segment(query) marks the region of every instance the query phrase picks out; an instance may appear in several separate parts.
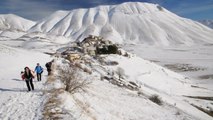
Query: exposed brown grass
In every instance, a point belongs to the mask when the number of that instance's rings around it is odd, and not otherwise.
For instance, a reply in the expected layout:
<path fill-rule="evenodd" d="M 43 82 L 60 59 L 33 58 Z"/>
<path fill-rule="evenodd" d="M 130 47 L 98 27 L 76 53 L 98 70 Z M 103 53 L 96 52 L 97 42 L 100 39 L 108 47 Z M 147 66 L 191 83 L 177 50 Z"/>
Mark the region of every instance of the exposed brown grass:
<path fill-rule="evenodd" d="M 199 66 L 194 66 L 190 64 L 167 64 L 163 66 L 167 67 L 169 69 L 173 70 L 177 72 L 181 72 L 194 71 L 202 71 L 206 69 L 207 68 L 197 67 Z"/>
<path fill-rule="evenodd" d="M 205 96 L 207 97 L 203 96 L 184 96 L 186 97 L 198 99 L 206 100 L 213 101 L 213 97 L 209 97 Z"/>
<path fill-rule="evenodd" d="M 53 75 L 49 75 L 51 76 L 48 76 L 46 83 L 47 84 L 53 83 L 55 80 L 54 76 Z"/>
<path fill-rule="evenodd" d="M 210 75 L 204 75 L 198 77 L 201 79 L 213 79 L 213 74 L 208 74 Z"/>
<path fill-rule="evenodd" d="M 60 117 L 60 116 L 64 114 L 60 107 L 60 106 L 62 103 L 62 102 L 58 97 L 58 95 L 62 93 L 63 91 L 64 93 L 63 89 L 55 89 L 54 91 L 53 89 L 49 95 L 49 98 L 45 104 L 44 103 L 43 115 L 43 119 L 46 120 L 60 120 L 64 118 Z"/>
<path fill-rule="evenodd" d="M 205 113 L 212 117 L 213 117 L 213 111 L 210 111 L 202 108 L 196 105 L 192 104 L 192 106 L 196 107 L 196 108 Z"/>
<path fill-rule="evenodd" d="M 58 97 L 60 94 L 64 92 L 64 90 L 62 89 L 53 89 L 51 90 L 46 91 L 48 90 L 45 91 L 45 92 L 48 98 L 46 102 L 44 103 L 43 112 L 43 118 L 41 119 L 46 120 L 61 120 L 64 118 L 60 117 L 60 116 L 64 114 L 65 114 L 60 108 L 61 103 L 62 103 L 60 99 Z M 54 75 L 55 74 L 52 74 L 48 76 L 46 83 L 47 85 L 55 82 L 56 78 Z M 54 72 L 56 67 L 55 64 L 52 64 L 52 72 Z"/>

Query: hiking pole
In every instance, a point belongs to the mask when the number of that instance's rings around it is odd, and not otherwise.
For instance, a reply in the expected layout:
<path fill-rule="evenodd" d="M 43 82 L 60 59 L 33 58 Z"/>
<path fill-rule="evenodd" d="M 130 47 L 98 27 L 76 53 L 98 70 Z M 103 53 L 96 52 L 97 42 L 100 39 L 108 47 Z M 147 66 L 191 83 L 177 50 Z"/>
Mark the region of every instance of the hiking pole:
<path fill-rule="evenodd" d="M 34 87 L 34 91 L 36 87 L 37 89 L 37 83 L 35 79 L 35 77 L 32 81 L 34 84 L 35 82 Z"/>
<path fill-rule="evenodd" d="M 23 92 L 25 89 L 24 88 L 24 84 L 22 84 Z M 25 82 L 24 79 L 23 82 Z"/>

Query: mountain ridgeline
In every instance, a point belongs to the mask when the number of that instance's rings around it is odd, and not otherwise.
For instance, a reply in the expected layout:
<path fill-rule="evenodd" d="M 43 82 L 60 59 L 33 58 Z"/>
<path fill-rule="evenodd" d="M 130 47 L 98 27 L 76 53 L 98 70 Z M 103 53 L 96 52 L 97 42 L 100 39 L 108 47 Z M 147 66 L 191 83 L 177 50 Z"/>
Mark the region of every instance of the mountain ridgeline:
<path fill-rule="evenodd" d="M 212 28 L 213 30 L 213 20 L 200 20 L 197 22 L 199 22 L 207 26 L 208 27 Z"/>

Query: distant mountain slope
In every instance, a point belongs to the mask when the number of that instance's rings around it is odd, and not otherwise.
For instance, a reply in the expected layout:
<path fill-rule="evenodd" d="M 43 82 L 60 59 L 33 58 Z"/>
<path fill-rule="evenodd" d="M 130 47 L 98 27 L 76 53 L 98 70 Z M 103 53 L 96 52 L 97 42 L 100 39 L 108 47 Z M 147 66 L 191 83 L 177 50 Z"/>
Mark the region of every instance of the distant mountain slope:
<path fill-rule="evenodd" d="M 182 18 L 170 12 L 164 8 L 156 4 L 143 3 L 137 2 L 127 2 L 119 5 L 103 6 L 87 9 L 78 9 L 70 11 L 58 11 L 54 13 L 48 17 L 44 19 L 39 22 L 28 31 L 33 32 L 41 32 L 45 33 L 65 36 L 71 39 L 78 40 L 82 40 L 90 34 L 102 36 L 115 42 L 124 43 L 138 43 L 154 45 L 173 45 L 182 44 L 187 45 L 213 43 L 213 30 L 197 22 L 188 19 Z"/>
<path fill-rule="evenodd" d="M 213 29 L 213 20 L 200 20 L 199 22 Z"/>
<path fill-rule="evenodd" d="M 25 34 L 26 34 L 26 33 L 32 26 L 36 24 L 34 21 L 31 21 L 23 18 L 16 15 L 10 14 L 0 14 L 0 40 L 7 40 L 16 39 L 20 37 Z"/>
<path fill-rule="evenodd" d="M 1 32 L 3 30 L 13 30 L 26 31 L 32 27 L 34 24 L 35 26 L 35 22 L 33 21 L 28 20 L 18 16 L 11 14 L 1 14 L 0 17 L 0 28 Z"/>

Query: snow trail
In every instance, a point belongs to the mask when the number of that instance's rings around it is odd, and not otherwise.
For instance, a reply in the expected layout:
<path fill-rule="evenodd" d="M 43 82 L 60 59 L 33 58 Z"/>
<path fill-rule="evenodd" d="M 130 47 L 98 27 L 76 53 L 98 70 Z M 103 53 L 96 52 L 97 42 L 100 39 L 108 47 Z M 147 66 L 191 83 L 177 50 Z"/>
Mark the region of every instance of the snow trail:
<path fill-rule="evenodd" d="M 44 99 L 43 93 L 45 80 L 47 74 L 45 70 L 43 74 L 41 82 L 37 82 L 37 81 L 36 77 L 33 81 L 35 90 L 33 91 L 27 92 L 27 87 L 25 81 L 21 80 L 21 77 L 20 72 L 24 70 L 24 67 L 28 66 L 31 70 L 34 70 L 36 63 L 40 63 L 40 64 L 44 69 L 45 67 L 45 63 L 51 60 L 49 56 L 42 53 L 37 52 L 33 51 L 14 48 L 13 48 L 6 46 L 0 44 L 0 74 L 0 97 L 1 95 L 0 104 L 0 119 L 3 120 L 15 120 L 19 119 L 24 120 L 36 120 L 41 119 L 42 115 L 41 111 L 42 109 L 41 105 L 42 106 Z"/>
<path fill-rule="evenodd" d="M 43 92 L 42 92 L 44 88 L 44 81 L 38 82 L 34 81 L 35 89 L 34 91 L 27 92 L 26 85 L 25 88 L 22 90 L 13 90 L 7 89 L 1 90 L 0 94 L 3 96 L 7 96 L 6 97 L 3 102 L 0 103 L 0 119 L 6 120 L 25 119 L 34 120 L 41 119 L 42 115 L 41 111 L 42 109 L 41 105 L 42 106 L 44 99 Z M 23 85 L 24 81 L 19 81 L 22 82 Z"/>

